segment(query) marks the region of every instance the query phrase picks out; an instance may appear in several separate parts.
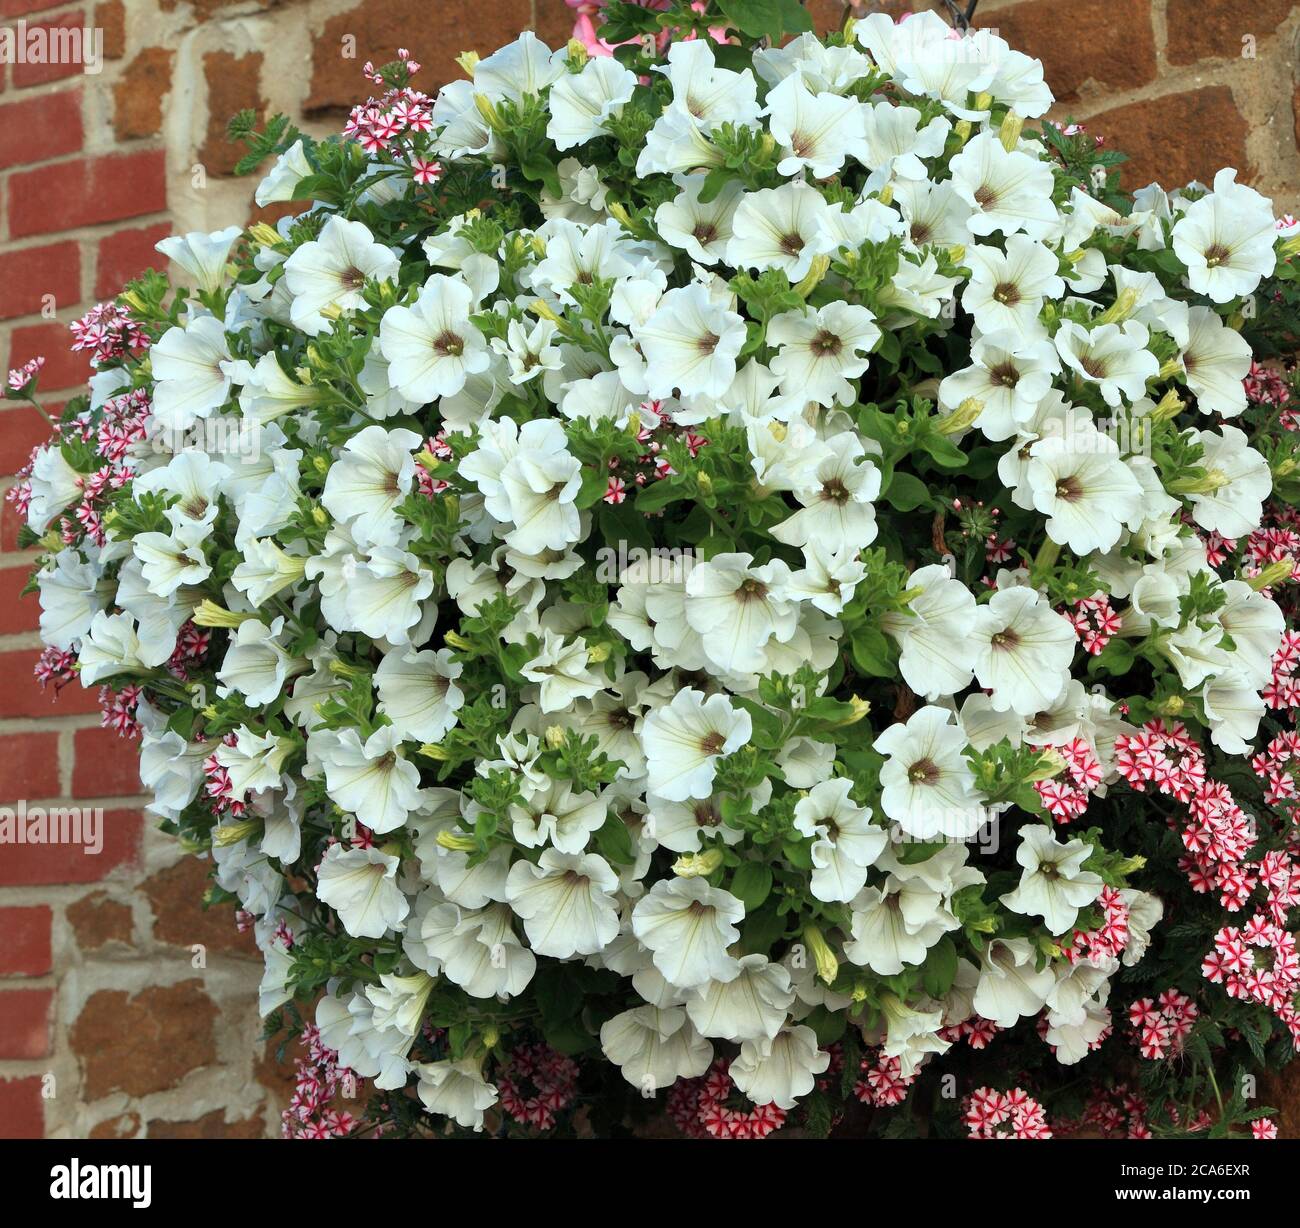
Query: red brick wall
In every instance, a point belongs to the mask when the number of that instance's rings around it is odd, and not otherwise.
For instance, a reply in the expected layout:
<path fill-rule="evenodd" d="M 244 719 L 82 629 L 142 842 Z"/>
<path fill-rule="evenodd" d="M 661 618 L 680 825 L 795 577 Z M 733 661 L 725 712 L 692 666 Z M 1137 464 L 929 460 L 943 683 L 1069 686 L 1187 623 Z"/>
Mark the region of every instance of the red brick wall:
<path fill-rule="evenodd" d="M 324 134 L 364 88 L 358 66 L 405 45 L 428 66 L 420 79 L 426 90 L 457 74 L 453 58 L 464 48 L 486 52 L 530 26 L 556 46 L 569 36 L 573 13 L 559 0 L 305 0 L 0 0 L 0 25 L 92 25 L 104 32 L 104 71 L 90 75 L 74 64 L 0 66 L 0 346 L 11 367 L 38 353 L 48 358 L 43 382 L 55 405 L 80 384 L 87 367 L 66 349 L 66 323 L 157 259 L 152 245 L 171 230 L 214 229 L 249 216 L 252 184 L 227 177 L 238 155 L 223 137 L 226 118 L 242 107 L 285 110 L 307 129 Z M 0 514 L 0 800 L 98 805 L 107 811 L 104 853 L 0 846 L 0 1134 L 210 1135 L 271 1132 L 282 1083 L 256 1055 L 255 989 L 260 964 L 223 909 L 201 912 L 202 865 L 186 861 L 142 816 L 132 747 L 99 728 L 94 695 L 71 686 L 56 705 L 30 678 L 38 646 L 36 600 L 17 600 L 29 559 L 16 550 L 17 522 L 6 504 Z M 1300 18 L 1288 0 L 983 0 L 978 20 L 1045 62 L 1061 116 L 1082 120 L 1136 156 L 1124 175 L 1130 187 L 1158 178 L 1172 186 L 1232 164 L 1287 208 L 1296 208 L 1300 177 L 1295 50 Z M 12 474 L 46 433 L 39 415 L 29 409 L 0 408 L 0 474 Z M 860 12 L 927 7 L 924 0 L 864 0 Z M 822 26 L 842 17 L 837 0 L 812 0 Z M 194 968 L 194 946 L 202 946 L 206 967 Z"/>

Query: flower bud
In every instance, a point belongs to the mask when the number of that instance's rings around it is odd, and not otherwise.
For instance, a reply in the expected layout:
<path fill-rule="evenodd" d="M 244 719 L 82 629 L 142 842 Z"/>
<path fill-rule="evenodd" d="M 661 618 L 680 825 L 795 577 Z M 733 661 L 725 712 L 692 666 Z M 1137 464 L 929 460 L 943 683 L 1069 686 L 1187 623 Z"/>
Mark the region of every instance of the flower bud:
<path fill-rule="evenodd" d="M 722 850 L 713 849 L 700 853 L 682 855 L 673 865 L 673 873 L 683 878 L 706 877 L 716 871 L 722 864 L 723 856 Z"/>
<path fill-rule="evenodd" d="M 827 943 L 820 929 L 810 925 L 802 929 L 802 936 L 812 954 L 818 977 L 828 985 L 835 981 L 839 970 L 839 962 Z"/>
<path fill-rule="evenodd" d="M 1295 561 L 1288 556 L 1269 564 L 1256 575 L 1247 579 L 1247 582 L 1254 591 L 1258 592 L 1289 579 L 1295 569 Z"/>
<path fill-rule="evenodd" d="M 984 403 L 979 399 L 972 397 L 963 400 L 954 412 L 936 421 L 935 428 L 940 434 L 947 435 L 955 434 L 970 427 L 984 410 Z"/>

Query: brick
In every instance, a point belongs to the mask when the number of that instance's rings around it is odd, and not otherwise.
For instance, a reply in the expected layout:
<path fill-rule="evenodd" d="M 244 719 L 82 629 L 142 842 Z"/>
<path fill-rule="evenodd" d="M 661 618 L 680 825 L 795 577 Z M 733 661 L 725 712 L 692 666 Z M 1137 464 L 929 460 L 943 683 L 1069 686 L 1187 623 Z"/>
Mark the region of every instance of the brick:
<path fill-rule="evenodd" d="M 0 736 L 0 798 L 9 803 L 22 799 L 37 799 L 54 798 L 59 794 L 58 735 L 54 733 L 20 733 Z"/>
<path fill-rule="evenodd" d="M 1167 36 L 1166 55 L 1170 63 L 1177 65 L 1191 64 L 1207 58 L 1235 59 L 1243 56 L 1244 40 L 1249 37 L 1257 41 L 1273 33 L 1295 8 L 1292 0 L 1253 0 L 1247 5 L 1238 0 L 1167 0 Z"/>
<path fill-rule="evenodd" d="M 59 92 L 22 98 L 0 105 L 0 169 L 23 164 L 42 162 L 81 151 L 84 141 L 81 89 L 66 89 Z"/>
<path fill-rule="evenodd" d="M 0 1138 L 15 1139 L 43 1138 L 44 1133 L 44 1121 L 42 1091 L 42 1080 L 38 1077 L 8 1080 L 0 1080 Z"/>
<path fill-rule="evenodd" d="M 0 634 L 14 634 L 36 630 L 39 624 L 40 607 L 36 593 L 20 596 L 29 575 L 27 568 L 21 565 L 0 570 Z"/>
<path fill-rule="evenodd" d="M 496 0 L 490 5 L 478 0 L 443 0 L 432 6 L 425 0 L 364 0 L 358 5 L 329 19 L 314 40 L 311 86 L 305 109 L 310 113 L 348 109 L 358 100 L 358 67 L 369 58 L 379 65 L 395 58 L 396 47 L 411 45 L 412 31 L 420 31 L 420 47 L 411 50 L 425 67 L 416 80 L 417 87 L 432 94 L 438 86 L 463 76 L 454 59 L 463 50 L 476 50 L 485 55 L 518 37 L 519 31 L 531 27 L 533 5 L 527 0 Z M 342 52 L 347 35 L 355 39 L 355 58 L 344 58 Z"/>
<path fill-rule="evenodd" d="M 18 88 L 47 83 L 82 74 L 86 65 L 95 53 L 95 47 L 83 48 L 83 36 L 87 26 L 84 11 L 77 9 L 40 22 L 29 22 L 27 26 L 29 45 L 34 38 L 40 37 L 48 42 L 47 58 L 58 62 L 34 63 L 15 62 L 11 65 L 12 83 Z"/>
<path fill-rule="evenodd" d="M 0 505 L 0 551 L 10 553 L 18 550 L 18 533 L 24 522 L 22 518 L 12 504 L 6 502 Z M 30 547 L 25 553 L 30 556 L 34 557 L 38 548 Z"/>
<path fill-rule="evenodd" d="M 123 737 L 113 730 L 104 728 L 90 728 L 77 731 L 74 736 L 74 755 L 73 794 L 79 797 L 105 797 L 134 795 L 141 792 L 138 752 L 138 744 Z"/>
<path fill-rule="evenodd" d="M 61 7 L 65 4 L 68 0 L 0 0 L 0 17 L 10 17 L 25 16 L 32 13 L 42 12 Z"/>
<path fill-rule="evenodd" d="M 49 907 L 43 905 L 0 907 L 0 975 L 40 976 L 50 972 L 52 965 L 51 942 L 52 913 Z"/>
<path fill-rule="evenodd" d="M 193 979 L 172 986 L 147 988 L 132 997 L 123 991 L 101 990 L 90 996 L 70 1031 L 71 1045 L 83 1068 L 82 1095 L 91 1102 L 115 1090 L 135 1097 L 174 1088 L 189 1072 L 217 1060 L 213 1024 L 218 1009 L 203 990 L 201 980 Z"/>
<path fill-rule="evenodd" d="M 37 410 L 28 404 L 11 408 L 0 408 L 0 472 L 8 476 L 26 465 L 34 448 L 48 441 L 51 433 L 49 425 Z"/>
<path fill-rule="evenodd" d="M 161 130 L 164 101 L 171 87 L 174 52 L 164 47 L 149 47 L 140 51 L 126 67 L 114 87 L 114 131 L 118 141 L 157 136 Z"/>
<path fill-rule="evenodd" d="M 78 948 L 84 951 L 98 950 L 112 942 L 131 944 L 133 925 L 132 911 L 128 905 L 112 899 L 104 892 L 96 891 L 76 901 L 67 907 L 65 914 L 73 930 Z"/>
<path fill-rule="evenodd" d="M 262 116 L 268 106 L 261 92 L 260 84 L 263 56 L 259 51 L 240 56 L 226 51 L 217 51 L 204 55 L 203 68 L 208 94 L 208 123 L 204 141 L 198 152 L 198 160 L 211 176 L 231 176 L 235 166 L 246 151 L 243 144 L 229 140 L 226 134 L 228 122 L 239 111 L 250 108 Z"/>
<path fill-rule="evenodd" d="M 0 861 L 0 886 L 28 886 L 72 884 L 100 881 L 116 868 L 138 860 L 142 830 L 142 816 L 139 810 L 107 810 L 102 817 L 103 850 L 97 855 L 89 854 L 79 845 L 6 845 Z"/>
<path fill-rule="evenodd" d="M 155 250 L 156 243 L 170 235 L 173 229 L 169 223 L 157 223 L 149 226 L 120 230 L 100 240 L 96 260 L 94 295 L 98 299 L 114 298 L 127 283 L 149 269 L 164 269 L 168 261 Z"/>
<path fill-rule="evenodd" d="M 215 1109 L 198 1119 L 177 1122 L 157 1119 L 148 1121 L 146 1136 L 150 1139 L 254 1139 L 266 1137 L 265 1123 L 260 1115 L 228 1122 L 225 1109 Z"/>
<path fill-rule="evenodd" d="M 47 1056 L 50 1048 L 49 1028 L 53 991 L 49 989 L 0 989 L 0 1060 L 32 1060 Z"/>
<path fill-rule="evenodd" d="M 1157 69 L 1150 0 L 1073 0 L 1066 19 L 1057 0 L 1032 0 L 1009 8 L 1004 7 L 975 18 L 974 26 L 995 29 L 1015 49 L 1043 61 L 1046 81 L 1059 102 L 1079 99 L 1087 81 L 1115 90 L 1138 87 L 1155 79 Z M 1068 37 L 1063 37 L 1063 21 L 1068 29 Z"/>
<path fill-rule="evenodd" d="M 88 1137 L 92 1139 L 127 1139 L 137 1137 L 142 1124 L 139 1115 L 131 1110 L 123 1114 L 108 1118 L 98 1123 L 90 1129 Z"/>
<path fill-rule="evenodd" d="M 11 237 L 17 238 L 113 222 L 163 211 L 166 207 L 166 172 L 165 153 L 159 149 L 54 164 L 35 171 L 15 172 L 9 176 L 8 199 Z"/>
<path fill-rule="evenodd" d="M 45 364 L 40 373 L 38 387 L 42 392 L 79 388 L 88 380 L 91 370 L 87 354 L 70 350 L 71 335 L 66 324 L 58 321 L 15 327 L 10 336 L 9 367 L 13 368 L 38 355 L 45 357 Z"/>
<path fill-rule="evenodd" d="M 257 948 L 251 933 L 240 933 L 235 923 L 234 910 L 223 903 L 205 909 L 203 899 L 208 886 L 209 863 L 187 856 L 147 879 L 140 888 L 150 902 L 154 916 L 153 937 L 162 942 L 183 948 L 199 942 L 210 951 L 257 956 Z"/>
<path fill-rule="evenodd" d="M 45 305 L 44 295 L 52 295 L 56 309 L 79 302 L 81 267 L 79 247 L 76 242 L 67 241 L 58 243 L 0 253 L 0 319 L 10 319 L 39 313 Z"/>
<path fill-rule="evenodd" d="M 126 48 L 126 28 L 124 0 L 108 0 L 95 6 L 94 19 L 95 26 L 103 31 L 104 42 L 103 53 L 106 60 L 115 60 L 123 58 Z"/>
<path fill-rule="evenodd" d="M 1156 180 L 1169 189 L 1181 186 L 1196 178 L 1208 184 L 1220 167 L 1236 167 L 1241 181 L 1248 182 L 1251 172 L 1246 147 L 1248 125 L 1237 107 L 1230 89 L 1225 86 L 1212 86 L 1130 104 L 1091 116 L 1087 121 L 1090 132 L 1107 137 L 1108 143 L 1130 156 L 1120 168 L 1122 185 L 1130 191 Z M 1196 140 L 1169 140 L 1170 132 L 1196 133 Z"/>
<path fill-rule="evenodd" d="M 99 712 L 98 688 L 84 688 L 75 679 L 57 692 L 52 685 L 43 689 L 32 674 L 40 653 L 39 649 L 0 652 L 0 678 L 4 678 L 6 684 L 0 688 L 0 719 L 82 715 Z"/>

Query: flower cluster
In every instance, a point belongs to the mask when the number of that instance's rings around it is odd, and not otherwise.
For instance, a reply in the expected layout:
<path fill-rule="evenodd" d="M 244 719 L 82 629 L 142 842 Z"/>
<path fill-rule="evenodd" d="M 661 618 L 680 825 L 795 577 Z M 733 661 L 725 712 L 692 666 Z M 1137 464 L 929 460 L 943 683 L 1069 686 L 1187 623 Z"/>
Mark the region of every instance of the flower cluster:
<path fill-rule="evenodd" d="M 1118 193 L 1111 154 L 1079 129 L 1029 125 L 1053 103 L 1040 66 L 987 30 L 958 37 L 935 14 L 866 18 L 834 36 L 759 43 L 709 3 L 611 4 L 599 54 L 521 36 L 430 97 L 413 88 L 410 55 L 366 74 L 380 89 L 330 142 L 237 119 L 255 163 L 274 154 L 258 203 L 303 202 L 279 223 L 164 240 L 186 288 L 151 273 L 73 328 L 97 371 L 14 489 L 39 560 L 43 677 L 106 688 L 107 722 L 138 739 L 152 815 L 211 860 L 215 893 L 248 913 L 267 964 L 259 1004 L 276 1022 L 313 1009 L 312 1043 L 333 1056 L 300 1090 L 307 1123 L 340 1068 L 373 1084 L 393 1129 L 552 1129 L 569 1118 L 584 1065 L 614 1072 L 631 1104 L 663 1093 L 689 1133 L 762 1138 L 796 1112 L 828 1122 L 835 1093 L 889 1113 L 964 1040 L 964 1056 L 1031 1053 L 1028 1093 L 997 1063 L 948 1115 L 953 1134 L 1046 1138 L 1054 1071 L 1102 1059 L 1122 978 L 1161 944 L 1157 928 L 1206 892 L 1250 922 L 1202 926 L 1188 977 L 1217 929 L 1200 988 L 1249 1018 L 1257 1041 L 1294 1024 L 1296 846 L 1285 812 L 1249 819 L 1233 796 L 1263 722 L 1273 738 L 1257 771 L 1275 801 L 1295 798 L 1294 735 L 1273 730 L 1292 693 L 1297 639 L 1285 626 L 1294 580 L 1296 436 L 1280 423 L 1289 385 L 1255 365 L 1243 307 L 1265 279 L 1293 278 L 1296 242 L 1277 230 L 1269 202 L 1224 169 L 1209 187 Z M 1149 999 L 1130 1012 L 1152 1057 L 1183 1036 Z M 9 386 L 31 400 L 35 369 Z"/>

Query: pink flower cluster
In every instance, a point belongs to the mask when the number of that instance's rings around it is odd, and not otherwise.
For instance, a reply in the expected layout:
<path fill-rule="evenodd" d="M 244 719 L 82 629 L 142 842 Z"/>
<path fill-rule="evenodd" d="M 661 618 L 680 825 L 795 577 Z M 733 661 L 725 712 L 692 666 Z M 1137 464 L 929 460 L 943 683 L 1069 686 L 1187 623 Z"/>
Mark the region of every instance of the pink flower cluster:
<path fill-rule="evenodd" d="M 514 1049 L 496 1077 L 501 1107 L 514 1120 L 548 1131 L 555 1126 L 556 1115 L 572 1103 L 576 1094 L 579 1068 L 571 1059 L 545 1044 L 525 1044 Z"/>
<path fill-rule="evenodd" d="M 1084 739 L 1076 738 L 1053 749 L 1064 758 L 1066 766 L 1063 774 L 1045 781 L 1035 782 L 1034 786 L 1044 806 L 1057 822 L 1068 823 L 1085 812 L 1096 788 L 1100 785 L 1103 773 L 1100 762 L 1092 748 Z"/>
<path fill-rule="evenodd" d="M 855 1082 L 853 1090 L 858 1100 L 882 1108 L 897 1106 L 904 1101 L 919 1072 L 915 1072 L 910 1076 L 903 1076 L 900 1058 L 886 1056 L 878 1052 L 861 1058 L 860 1067 L 864 1077 Z"/>
<path fill-rule="evenodd" d="M 985 1139 L 990 1138 L 1049 1139 L 1053 1137 L 1043 1106 L 1018 1087 L 1003 1093 L 987 1087 L 981 1087 L 971 1094 L 965 1105 L 964 1122 L 971 1138 Z"/>
<path fill-rule="evenodd" d="M 701 1078 L 678 1080 L 670 1091 L 667 1102 L 669 1115 L 680 1130 L 689 1137 L 727 1139 L 763 1139 L 785 1123 L 787 1112 L 773 1104 L 755 1106 L 737 1095 L 729 1073 L 730 1059 L 719 1058 Z M 743 1100 L 743 1107 L 729 1102 Z"/>
<path fill-rule="evenodd" d="M 1074 628 L 1085 650 L 1092 655 L 1099 655 L 1119 630 L 1121 622 L 1119 614 L 1113 610 L 1108 597 L 1102 593 L 1092 597 L 1079 600 L 1074 605 L 1074 612 L 1064 615 Z"/>
<path fill-rule="evenodd" d="M 1191 998 L 1172 989 L 1167 989 L 1155 999 L 1147 997 L 1134 1002 L 1129 1009 L 1129 1021 L 1137 1034 L 1139 1051 L 1144 1058 L 1156 1061 L 1181 1051 L 1182 1043 L 1191 1031 L 1199 1014 L 1198 1008 Z"/>
<path fill-rule="evenodd" d="M 1072 964 L 1082 959 L 1095 965 L 1120 957 L 1130 939 L 1130 911 L 1119 890 L 1106 885 L 1102 890 L 1097 902 L 1103 913 L 1103 920 L 1097 928 L 1091 931 L 1075 931 L 1065 954 Z"/>
<path fill-rule="evenodd" d="M 321 1043 L 319 1031 L 309 1024 L 304 1030 L 301 1039 L 308 1052 L 308 1059 L 297 1059 L 295 1089 L 288 1108 L 282 1114 L 282 1136 L 291 1139 L 327 1139 L 347 1136 L 357 1126 L 357 1119 L 349 1112 L 336 1108 L 333 1103 L 340 1094 L 349 1099 L 355 1096 L 358 1080 L 351 1070 L 338 1065 L 338 1054 Z"/>
<path fill-rule="evenodd" d="M 73 352 L 88 352 L 91 365 L 97 367 L 108 361 L 134 356 L 149 346 L 149 337 L 132 317 L 128 308 L 115 303 L 105 302 L 96 305 L 82 317 L 70 325 L 73 341 L 70 347 Z"/>

